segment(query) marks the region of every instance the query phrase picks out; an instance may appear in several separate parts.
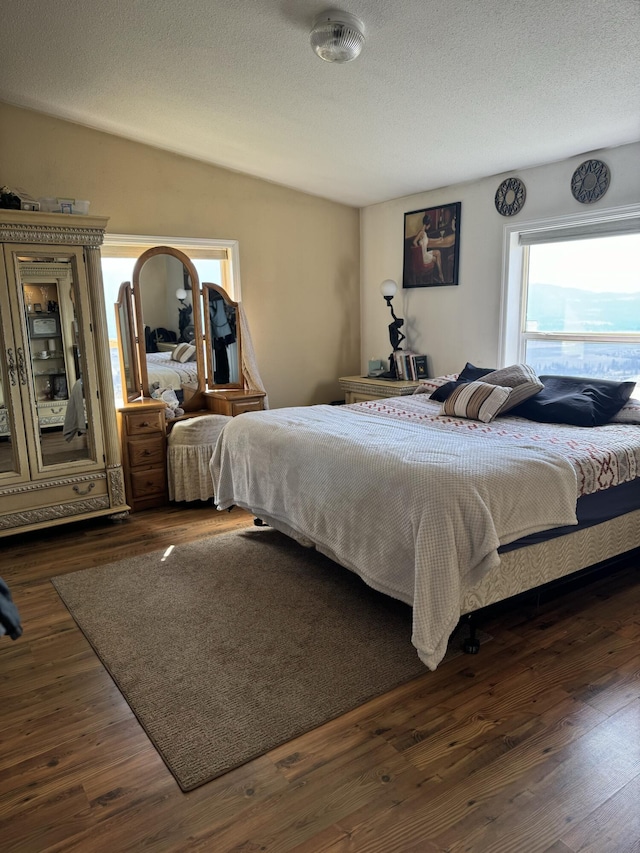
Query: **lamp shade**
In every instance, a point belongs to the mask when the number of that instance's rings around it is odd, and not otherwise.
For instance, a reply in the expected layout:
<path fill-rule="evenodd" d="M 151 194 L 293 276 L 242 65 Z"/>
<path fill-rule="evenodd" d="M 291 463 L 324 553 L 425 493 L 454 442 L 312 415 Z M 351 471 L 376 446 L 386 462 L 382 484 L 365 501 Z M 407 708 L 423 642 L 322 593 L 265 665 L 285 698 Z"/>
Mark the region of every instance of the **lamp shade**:
<path fill-rule="evenodd" d="M 388 279 L 382 282 L 380 289 L 381 294 L 386 298 L 387 297 L 391 298 L 396 294 L 397 290 L 397 285 L 395 281 Z"/>
<path fill-rule="evenodd" d="M 178 300 L 182 300 L 186 299 L 187 293 L 186 289 L 180 288 L 176 290 L 176 297 Z"/>

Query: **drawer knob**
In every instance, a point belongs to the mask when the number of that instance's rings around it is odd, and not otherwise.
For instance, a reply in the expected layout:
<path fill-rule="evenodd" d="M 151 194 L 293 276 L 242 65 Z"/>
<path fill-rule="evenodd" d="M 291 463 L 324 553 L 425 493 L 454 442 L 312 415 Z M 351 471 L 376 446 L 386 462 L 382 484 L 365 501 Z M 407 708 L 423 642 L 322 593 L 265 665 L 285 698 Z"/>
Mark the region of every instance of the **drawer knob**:
<path fill-rule="evenodd" d="M 143 452 L 144 457 L 145 456 L 147 456 L 151 455 L 151 451 L 149 449 L 145 449 Z"/>
<path fill-rule="evenodd" d="M 150 425 L 148 421 L 145 421 L 141 423 L 141 427 L 148 427 Z"/>

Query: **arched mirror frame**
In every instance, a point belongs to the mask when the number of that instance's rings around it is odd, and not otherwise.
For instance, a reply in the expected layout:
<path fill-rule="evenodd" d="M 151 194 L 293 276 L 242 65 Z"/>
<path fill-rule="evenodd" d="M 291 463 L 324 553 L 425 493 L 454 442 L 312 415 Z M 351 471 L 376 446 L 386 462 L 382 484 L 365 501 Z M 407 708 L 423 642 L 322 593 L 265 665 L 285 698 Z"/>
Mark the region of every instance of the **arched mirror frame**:
<path fill-rule="evenodd" d="M 137 346 L 131 282 L 125 282 L 120 285 L 115 309 L 119 359 L 123 396 L 126 402 L 131 402 L 141 396 L 141 383 L 138 366 L 140 361 Z"/>
<path fill-rule="evenodd" d="M 199 277 L 194 265 L 187 255 L 179 250 L 169 246 L 156 246 L 147 250 L 137 259 L 132 276 L 132 292 L 135 316 L 137 344 L 136 348 L 140 382 L 143 396 L 150 397 L 152 392 L 149 387 L 144 330 L 144 322 L 142 310 L 142 300 L 140 288 L 140 275 L 146 261 L 153 257 L 160 255 L 169 255 L 180 261 L 186 269 L 191 280 L 192 296 L 193 322 L 195 333 L 196 358 L 198 378 L 198 389 L 185 409 L 200 405 L 200 398 L 205 388 L 205 366 L 203 354 L 202 325 L 199 302 L 200 286 Z"/>
<path fill-rule="evenodd" d="M 240 326 L 239 304 L 231 299 L 225 289 L 214 283 L 205 282 L 202 286 L 204 325 L 204 333 L 207 374 L 207 388 L 211 390 L 244 389 L 244 379 L 242 369 L 242 338 Z M 213 292 L 235 311 L 236 325 L 237 362 L 238 382 L 218 383 L 214 381 L 215 371 L 214 346 L 214 337 L 209 326 L 210 318 L 210 308 Z"/>

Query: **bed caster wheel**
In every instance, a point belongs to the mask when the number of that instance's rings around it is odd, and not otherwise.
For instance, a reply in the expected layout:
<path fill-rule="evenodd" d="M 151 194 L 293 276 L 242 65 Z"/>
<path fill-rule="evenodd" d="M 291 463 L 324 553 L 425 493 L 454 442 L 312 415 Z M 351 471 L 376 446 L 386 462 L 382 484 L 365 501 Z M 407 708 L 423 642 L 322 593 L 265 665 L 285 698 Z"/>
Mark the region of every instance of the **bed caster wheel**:
<path fill-rule="evenodd" d="M 463 650 L 465 654 L 478 654 L 480 649 L 480 641 L 476 638 L 471 638 L 471 637 L 464 640 L 463 645 Z"/>

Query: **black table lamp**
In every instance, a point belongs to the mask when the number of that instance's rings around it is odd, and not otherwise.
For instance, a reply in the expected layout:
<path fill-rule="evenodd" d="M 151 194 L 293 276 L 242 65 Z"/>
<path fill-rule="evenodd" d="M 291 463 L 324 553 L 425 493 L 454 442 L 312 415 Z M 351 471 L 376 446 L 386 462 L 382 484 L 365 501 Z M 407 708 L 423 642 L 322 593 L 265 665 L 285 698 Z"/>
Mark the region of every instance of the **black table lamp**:
<path fill-rule="evenodd" d="M 380 290 L 391 312 L 393 320 L 389 325 L 389 332 L 390 342 L 393 350 L 389 359 L 389 373 L 383 374 L 382 378 L 394 379 L 398 379 L 396 368 L 394 353 L 402 349 L 400 343 L 407 337 L 400 331 L 404 323 L 404 319 L 398 318 L 394 312 L 392 305 L 393 298 L 397 291 L 397 285 L 395 281 L 388 279 L 382 282 Z"/>

